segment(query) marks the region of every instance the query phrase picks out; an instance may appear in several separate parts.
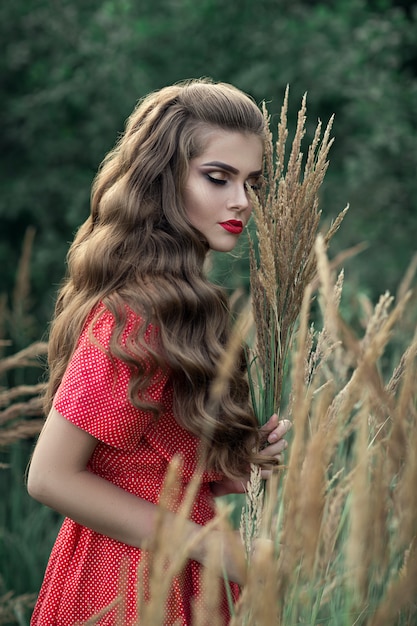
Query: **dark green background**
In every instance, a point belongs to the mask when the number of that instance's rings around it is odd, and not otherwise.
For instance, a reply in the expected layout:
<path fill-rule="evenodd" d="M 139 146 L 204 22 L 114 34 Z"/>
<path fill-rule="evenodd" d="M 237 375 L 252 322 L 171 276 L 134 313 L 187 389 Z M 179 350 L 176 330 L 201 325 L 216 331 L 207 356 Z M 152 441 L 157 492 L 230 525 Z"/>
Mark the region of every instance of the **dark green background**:
<path fill-rule="evenodd" d="M 286 84 L 290 85 L 290 124 L 292 128 L 303 92 L 308 92 L 308 126 L 310 134 L 319 117 L 324 123 L 335 112 L 334 134 L 336 139 L 322 196 L 323 219 L 328 221 L 348 203 L 352 207 L 333 245 L 331 253 L 366 240 L 368 249 L 346 264 L 346 297 L 364 291 L 374 299 L 387 288 L 394 292 L 417 247 L 417 2 L 346 0 L 329 1 L 269 0 L 60 0 L 14 0 L 0 5 L 1 63 L 0 238 L 0 294 L 12 294 L 24 235 L 28 225 L 37 229 L 31 263 L 31 308 L 34 322 L 23 338 L 10 320 L 3 333 L 18 344 L 41 336 L 51 313 L 56 288 L 64 272 L 65 255 L 76 228 L 87 216 L 91 181 L 102 158 L 111 147 L 137 100 L 149 91 L 184 78 L 206 76 L 232 83 L 252 94 L 259 103 L 265 98 L 273 115 L 279 112 Z M 231 287 L 246 281 L 244 262 L 226 270 L 228 259 L 216 259 L 215 275 Z"/>

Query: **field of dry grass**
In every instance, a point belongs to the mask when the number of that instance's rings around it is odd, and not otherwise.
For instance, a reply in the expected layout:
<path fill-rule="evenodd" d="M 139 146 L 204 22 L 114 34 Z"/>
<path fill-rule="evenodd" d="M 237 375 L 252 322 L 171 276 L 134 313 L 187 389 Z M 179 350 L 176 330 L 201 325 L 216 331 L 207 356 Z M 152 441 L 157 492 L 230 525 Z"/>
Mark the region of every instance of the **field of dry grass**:
<path fill-rule="evenodd" d="M 258 239 L 251 244 L 251 274 L 254 321 L 247 329 L 247 319 L 240 329 L 245 328 L 252 398 L 261 423 L 274 409 L 294 423 L 285 461 L 265 487 L 253 467 L 241 520 L 241 531 L 248 553 L 247 580 L 229 626 L 294 626 L 298 624 L 338 626 L 411 626 L 417 624 L 417 392 L 416 388 L 417 338 L 411 313 L 417 309 L 411 287 L 415 267 L 411 267 L 395 297 L 384 293 L 375 305 L 362 298 L 360 328 L 351 328 L 339 312 L 343 286 L 342 263 L 355 249 L 329 262 L 327 247 L 345 214 L 323 235 L 319 234 L 318 192 L 327 168 L 331 124 L 322 134 L 319 126 L 302 170 L 301 144 L 304 133 L 305 103 L 300 110 L 298 129 L 288 158 L 284 155 L 287 136 L 284 102 L 276 147 L 271 143 L 267 158 L 267 183 L 254 207 Z M 150 566 L 150 602 L 140 598 L 145 623 L 150 626 L 164 626 L 163 608 L 171 578 L 179 572 L 191 547 L 183 540 L 182 521 L 188 514 L 196 484 L 192 483 L 182 504 L 176 525 L 167 532 L 162 511 Z M 39 385 L 0 389 L 0 445 L 4 448 L 20 438 L 33 436 L 40 429 Z M 219 546 L 213 545 L 205 571 L 203 585 L 205 613 L 195 613 L 194 626 L 221 625 L 216 604 L 222 567 Z M 14 368 L 30 366 L 45 350 L 45 344 L 38 343 L 0 361 L 0 375 Z M 33 597 L 1 597 L 0 624 L 25 624 L 15 607 L 33 601 Z M 219 503 L 219 513 L 211 525 L 227 528 L 233 500 Z M 177 468 L 173 466 L 167 480 L 167 493 L 172 493 Z M 123 607 L 123 568 L 118 604 Z M 89 624 L 101 623 L 98 615 Z"/>

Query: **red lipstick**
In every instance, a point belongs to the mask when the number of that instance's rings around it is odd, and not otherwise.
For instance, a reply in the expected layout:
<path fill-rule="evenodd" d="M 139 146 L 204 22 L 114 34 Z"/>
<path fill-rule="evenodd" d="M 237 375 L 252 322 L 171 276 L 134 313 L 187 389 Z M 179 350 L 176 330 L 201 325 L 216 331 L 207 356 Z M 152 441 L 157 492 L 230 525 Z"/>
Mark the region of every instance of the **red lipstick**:
<path fill-rule="evenodd" d="M 225 222 L 220 223 L 220 224 L 224 229 L 233 234 L 239 234 L 242 232 L 243 228 L 243 224 L 240 220 L 236 220 L 232 219 Z"/>

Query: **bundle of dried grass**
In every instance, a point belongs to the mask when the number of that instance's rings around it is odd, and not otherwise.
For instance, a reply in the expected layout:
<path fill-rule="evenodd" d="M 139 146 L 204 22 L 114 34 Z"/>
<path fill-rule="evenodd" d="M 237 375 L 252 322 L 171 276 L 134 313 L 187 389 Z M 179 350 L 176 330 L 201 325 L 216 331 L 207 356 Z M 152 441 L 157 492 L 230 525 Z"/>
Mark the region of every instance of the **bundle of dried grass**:
<path fill-rule="evenodd" d="M 258 194 L 252 193 L 257 239 L 256 243 L 250 239 L 250 280 L 257 334 L 256 356 L 252 357 L 258 370 L 252 375 L 254 402 L 260 423 L 264 423 L 274 411 L 280 411 L 284 371 L 291 340 L 300 311 L 305 289 L 315 275 L 316 267 L 314 245 L 320 222 L 319 193 L 328 165 L 328 156 L 333 140 L 330 136 L 333 118 L 329 122 L 322 136 L 322 123 L 318 124 L 303 167 L 302 141 L 305 134 L 306 110 L 306 97 L 303 98 L 291 150 L 286 164 L 288 93 L 287 88 L 282 106 L 277 140 L 274 146 L 271 130 L 267 134 L 265 165 L 265 181 Z M 347 206 L 327 231 L 324 240 L 327 245 L 339 227 L 347 210 Z M 268 130 L 270 126 L 270 118 L 264 106 L 264 114 Z"/>
<path fill-rule="evenodd" d="M 283 385 L 291 343 L 300 314 L 305 291 L 316 276 L 316 257 L 314 248 L 320 221 L 319 194 L 328 166 L 328 156 L 333 140 L 330 135 L 333 121 L 331 117 L 322 137 L 322 123 L 318 123 L 303 166 L 302 140 L 305 134 L 306 110 L 306 96 L 303 97 L 290 154 L 286 158 L 288 97 L 289 90 L 287 86 L 281 111 L 277 140 L 274 146 L 271 130 L 267 133 L 265 159 L 265 179 L 259 194 L 252 193 L 257 240 L 250 240 L 250 276 L 252 299 L 257 339 L 255 350 L 248 353 L 249 379 L 253 405 L 260 424 L 264 424 L 274 412 L 280 412 L 283 404 Z M 250 520 L 260 518 L 259 510 L 262 505 L 262 490 L 258 490 L 259 498 L 248 498 L 246 511 L 242 518 L 242 530 L 248 545 L 250 533 L 257 536 Z M 325 248 L 339 227 L 347 210 L 347 206 L 324 235 Z M 248 489 L 248 494 L 255 492 L 256 469 L 252 468 L 251 480 Z M 300 425 L 306 414 L 299 406 L 296 414 Z M 270 129 L 270 119 L 265 105 L 263 110 L 267 128 Z M 305 363 L 300 361 L 301 373 L 305 368 Z"/>
<path fill-rule="evenodd" d="M 344 272 L 335 277 L 333 269 L 339 261 L 360 249 L 349 251 L 330 264 L 325 250 L 345 215 L 346 208 L 324 236 L 318 234 L 318 192 L 328 165 L 331 119 L 320 144 L 321 124 L 317 127 L 300 181 L 303 157 L 300 148 L 305 126 L 305 98 L 298 116 L 298 125 L 285 172 L 286 123 L 288 96 L 286 92 L 274 154 L 270 136 L 266 162 L 266 183 L 258 198 L 253 197 L 258 244 L 251 242 L 251 284 L 258 342 L 250 356 L 250 377 L 253 400 L 261 424 L 275 411 L 282 409 L 284 401 L 283 384 L 286 367 L 291 368 L 287 413 L 294 423 L 293 436 L 288 463 L 279 491 L 272 482 L 268 506 L 260 497 L 248 497 L 241 527 L 247 543 L 251 542 L 251 574 L 237 610 L 238 623 L 256 624 L 331 623 L 386 625 L 408 623 L 406 615 L 417 615 L 414 558 L 417 533 L 416 491 L 417 465 L 408 442 L 416 443 L 417 431 L 415 377 L 416 339 L 403 354 L 388 383 L 384 383 L 379 364 L 394 329 L 398 326 L 409 296 L 408 289 L 415 268 L 413 263 L 399 291 L 397 305 L 388 293 L 383 296 L 374 308 L 368 303 L 369 316 L 363 339 L 358 339 L 339 314 Z M 316 288 L 322 319 L 321 331 L 316 332 L 309 322 L 311 304 Z M 269 600 L 263 596 L 263 607 L 257 605 L 255 590 L 248 587 L 256 581 L 271 590 Z M 265 549 L 257 552 L 257 537 L 270 538 L 276 547 L 267 558 Z M 255 471 L 248 486 L 248 493 L 258 493 Z M 290 363 L 290 346 L 297 327 L 297 344 Z M 257 530 L 252 521 L 261 518 L 267 521 Z M 262 615 L 270 601 L 269 622 Z M 272 501 L 274 513 L 264 513 Z"/>
<path fill-rule="evenodd" d="M 319 279 L 318 299 L 323 325 L 318 334 L 311 330 L 309 315 L 313 292 L 310 287 L 305 292 L 291 370 L 292 417 L 295 423 L 287 468 L 268 485 L 268 497 L 262 507 L 261 544 L 252 538 L 253 551 L 248 582 L 237 607 L 233 624 L 274 624 L 282 626 L 298 623 L 360 624 L 364 626 L 406 626 L 417 621 L 416 547 L 417 543 L 417 500 L 415 486 L 417 479 L 417 392 L 415 385 L 417 362 L 417 335 L 406 349 L 387 383 L 382 376 L 380 364 L 393 333 L 399 326 L 408 296 L 406 291 L 397 303 L 386 293 L 371 311 L 363 338 L 358 338 L 342 319 L 338 307 L 342 279 L 334 275 L 325 253 L 325 244 L 319 237 L 315 246 Z"/>

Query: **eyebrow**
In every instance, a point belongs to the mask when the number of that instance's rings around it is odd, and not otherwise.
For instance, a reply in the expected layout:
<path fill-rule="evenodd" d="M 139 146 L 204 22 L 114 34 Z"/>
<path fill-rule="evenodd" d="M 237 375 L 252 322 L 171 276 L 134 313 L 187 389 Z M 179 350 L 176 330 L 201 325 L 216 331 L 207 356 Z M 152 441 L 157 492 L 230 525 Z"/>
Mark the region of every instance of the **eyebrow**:
<path fill-rule="evenodd" d="M 239 173 L 239 170 L 228 164 L 218 161 L 214 161 L 212 162 L 205 163 L 201 164 L 205 167 L 208 166 L 213 167 L 217 167 L 224 170 L 236 175 Z M 262 170 L 258 170 L 250 173 L 249 172 L 248 178 L 251 177 L 259 176 L 262 174 Z"/>

